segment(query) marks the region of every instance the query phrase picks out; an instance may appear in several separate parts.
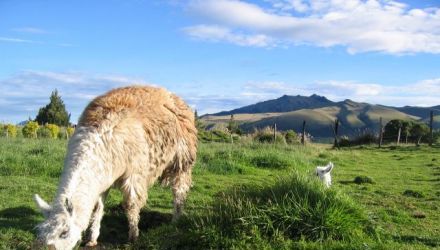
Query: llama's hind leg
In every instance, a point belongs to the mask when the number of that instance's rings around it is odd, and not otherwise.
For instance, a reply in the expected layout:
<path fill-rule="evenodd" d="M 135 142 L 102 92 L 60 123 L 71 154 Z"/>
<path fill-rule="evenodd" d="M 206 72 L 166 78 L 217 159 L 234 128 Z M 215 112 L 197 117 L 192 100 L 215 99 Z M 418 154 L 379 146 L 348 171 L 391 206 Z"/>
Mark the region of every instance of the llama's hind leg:
<path fill-rule="evenodd" d="M 99 236 L 100 230 L 101 221 L 104 214 L 104 203 L 108 193 L 108 191 L 105 192 L 105 193 L 101 195 L 97 203 L 96 204 L 91 217 L 90 225 L 89 230 L 88 241 L 85 246 L 90 246 L 90 247 L 98 245 L 97 244 L 97 240 Z"/>
<path fill-rule="evenodd" d="M 144 206 L 147 199 L 147 187 L 146 183 L 138 183 L 129 181 L 130 182 L 123 186 L 124 204 L 124 208 L 126 212 L 128 220 L 129 226 L 129 241 L 136 241 L 139 235 L 139 230 L 138 225 L 140 218 L 140 209 Z"/>
<path fill-rule="evenodd" d="M 187 194 L 191 186 L 192 181 L 191 170 L 187 170 L 189 171 L 181 171 L 177 172 L 174 178 L 172 187 L 174 199 L 174 206 L 173 221 L 176 221 L 181 215 L 183 211 L 184 202 L 185 202 Z"/>

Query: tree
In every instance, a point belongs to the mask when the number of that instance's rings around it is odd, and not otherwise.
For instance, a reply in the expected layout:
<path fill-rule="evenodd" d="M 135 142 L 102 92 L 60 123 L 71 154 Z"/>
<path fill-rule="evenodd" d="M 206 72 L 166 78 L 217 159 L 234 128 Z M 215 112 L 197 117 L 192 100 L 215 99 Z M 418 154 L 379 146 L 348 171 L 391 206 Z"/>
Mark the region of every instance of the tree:
<path fill-rule="evenodd" d="M 47 123 L 54 124 L 60 126 L 68 126 L 69 124 L 70 116 L 67 112 L 64 103 L 59 95 L 57 90 L 55 89 L 52 93 L 50 97 L 50 103 L 40 109 L 36 118 L 35 121 L 42 125 Z"/>
<path fill-rule="evenodd" d="M 242 132 L 240 128 L 239 127 L 238 123 L 235 121 L 233 113 L 232 115 L 231 113 L 230 120 L 228 123 L 227 127 L 228 131 L 232 134 L 237 134 L 241 135 Z"/>
<path fill-rule="evenodd" d="M 416 137 L 416 145 L 419 146 L 420 144 L 420 142 L 423 136 L 427 135 L 429 132 L 429 128 L 426 124 L 422 123 L 417 123 L 413 125 L 410 132 L 412 135 Z"/>
<path fill-rule="evenodd" d="M 403 120 L 399 119 L 395 119 L 390 121 L 386 124 L 386 125 L 384 129 L 385 130 L 384 135 L 384 137 L 390 139 L 394 140 L 397 138 L 399 127 L 401 127 L 401 134 L 405 136 L 407 142 L 407 138 L 410 134 L 411 130 L 415 123 L 412 121 Z"/>
<path fill-rule="evenodd" d="M 395 119 L 390 121 L 385 125 L 384 132 L 384 137 L 386 138 L 393 139 L 397 138 L 397 137 L 399 129 L 400 127 L 401 129 L 404 121 L 399 119 Z"/>

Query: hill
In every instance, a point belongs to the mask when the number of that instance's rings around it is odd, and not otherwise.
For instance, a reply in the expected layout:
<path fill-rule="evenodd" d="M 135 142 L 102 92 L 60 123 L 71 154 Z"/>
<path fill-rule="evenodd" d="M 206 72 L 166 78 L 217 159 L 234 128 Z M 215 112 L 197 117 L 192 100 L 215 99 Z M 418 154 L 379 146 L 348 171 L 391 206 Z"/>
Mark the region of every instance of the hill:
<path fill-rule="evenodd" d="M 265 113 L 284 112 L 288 112 L 303 109 L 310 109 L 324 107 L 334 104 L 334 102 L 330 101 L 325 97 L 314 94 L 308 97 L 299 95 L 293 96 L 284 95 L 277 99 L 265 101 L 243 107 L 229 111 L 223 111 L 212 115 L 221 116 L 235 114 L 246 114 Z"/>
<path fill-rule="evenodd" d="M 229 111 L 225 111 L 215 114 L 202 116 L 202 118 L 208 126 L 208 128 L 224 128 L 228 122 L 231 114 L 234 114 L 234 120 L 238 122 L 244 131 L 250 132 L 256 128 L 261 128 L 277 124 L 278 130 L 287 130 L 292 129 L 296 131 L 301 131 L 302 127 L 302 121 L 306 121 L 306 131 L 316 137 L 332 137 L 333 133 L 331 127 L 335 119 L 339 119 L 341 123 L 340 128 L 340 134 L 351 136 L 356 135 L 366 130 L 377 131 L 379 124 L 380 117 L 382 117 L 384 124 L 393 119 L 414 120 L 429 121 L 429 113 L 431 109 L 440 113 L 440 109 L 435 109 L 440 106 L 429 108 L 408 106 L 400 108 L 356 102 L 348 99 L 341 102 L 333 102 L 322 96 L 314 95 L 309 97 L 301 96 L 287 96 L 285 95 L 280 98 L 263 102 Z M 435 117 L 434 128 L 440 128 L 440 117 Z M 248 113 L 240 113 L 248 111 Z"/>

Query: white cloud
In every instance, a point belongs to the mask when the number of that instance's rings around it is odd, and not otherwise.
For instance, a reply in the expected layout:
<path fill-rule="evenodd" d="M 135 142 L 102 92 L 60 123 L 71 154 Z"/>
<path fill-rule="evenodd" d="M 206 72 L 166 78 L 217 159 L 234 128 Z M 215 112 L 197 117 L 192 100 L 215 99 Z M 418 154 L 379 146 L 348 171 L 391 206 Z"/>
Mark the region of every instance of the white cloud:
<path fill-rule="evenodd" d="M 21 27 L 19 28 L 15 28 L 11 30 L 22 33 L 41 34 L 45 34 L 48 33 L 47 31 L 39 28 L 33 27 Z"/>
<path fill-rule="evenodd" d="M 315 94 L 322 95 L 333 101 L 341 101 L 345 99 L 350 99 L 357 101 L 394 106 L 410 105 L 415 106 L 432 106 L 440 104 L 440 78 L 434 78 L 420 81 L 412 84 L 400 85 L 386 85 L 375 83 L 365 83 L 353 81 L 339 81 L 335 80 L 317 81 L 310 84 L 301 84 L 287 83 L 279 81 L 251 82 L 245 83 L 242 87 L 228 93 L 217 91 L 214 95 L 212 89 L 201 90 L 200 85 L 196 88 L 177 86 L 168 90 L 174 92 L 183 98 L 192 108 L 197 109 L 199 114 L 213 113 L 225 110 L 229 110 L 267 100 L 277 98 L 283 95 L 310 95 Z M 90 100 L 99 95 L 113 88 L 134 84 L 153 85 L 141 78 L 122 75 L 94 74 L 82 72 L 64 72 L 30 71 L 20 72 L 5 79 L 0 79 L 0 122 L 19 122 L 30 117 L 34 118 L 39 108 L 47 104 L 50 92 L 57 88 L 65 103 L 68 111 L 72 113 L 72 122 L 76 122 L 79 115 Z"/>
<path fill-rule="evenodd" d="M 261 47 L 269 47 L 281 44 L 308 44 L 322 47 L 345 46 L 348 52 L 355 53 L 373 51 L 395 54 L 422 53 L 440 53 L 440 8 L 415 9 L 396 1 L 380 0 L 370 0 L 366 1 L 356 0 L 333 0 L 329 1 L 317 0 L 302 1 L 298 0 L 264 0 L 270 2 L 270 7 L 239 0 L 191 0 L 187 7 L 189 11 L 202 19 L 202 24 L 187 27 L 183 30 L 192 37 L 210 41 L 220 41 L 242 45 L 256 46 L 252 43 L 241 42 L 243 39 L 233 39 L 234 35 L 244 38 L 257 36 L 264 37 L 264 42 L 257 44 Z"/>
<path fill-rule="evenodd" d="M 25 39 L 16 38 L 8 37 L 0 37 L 0 41 L 5 42 L 22 43 L 40 43 L 40 44 L 43 42 L 31 40 Z"/>
<path fill-rule="evenodd" d="M 333 101 L 342 101 L 346 99 L 350 99 L 360 102 L 367 102 L 373 104 L 379 104 L 393 106 L 433 106 L 440 105 L 440 78 L 433 78 L 419 81 L 415 83 L 403 85 L 386 85 L 375 83 L 364 83 L 353 81 L 339 81 L 335 80 L 319 81 L 309 84 L 289 84 L 281 82 L 269 82 L 253 83 L 245 85 L 241 94 L 243 97 L 251 97 L 249 104 L 259 101 L 277 98 L 283 95 L 304 95 L 308 96 L 314 94 L 322 95 Z"/>
<path fill-rule="evenodd" d="M 20 72 L 6 79 L 0 79 L 0 121 L 18 122 L 24 120 L 30 117 L 34 118 L 39 108 L 47 104 L 51 92 L 57 88 L 65 103 L 68 111 L 72 113 L 72 122 L 75 122 L 87 103 L 95 97 L 113 88 L 135 84 L 152 85 L 140 78 L 117 75 L 90 74 L 82 72 L 63 72 L 33 71 L 29 70 Z"/>
<path fill-rule="evenodd" d="M 224 41 L 238 45 L 243 46 L 263 47 L 267 47 L 272 46 L 274 42 L 273 39 L 261 34 L 251 35 L 239 34 L 241 33 L 231 31 L 230 29 L 224 27 L 211 25 L 198 25 L 189 27 L 183 29 L 184 32 L 193 38 L 200 40 L 205 40 L 215 42 Z"/>

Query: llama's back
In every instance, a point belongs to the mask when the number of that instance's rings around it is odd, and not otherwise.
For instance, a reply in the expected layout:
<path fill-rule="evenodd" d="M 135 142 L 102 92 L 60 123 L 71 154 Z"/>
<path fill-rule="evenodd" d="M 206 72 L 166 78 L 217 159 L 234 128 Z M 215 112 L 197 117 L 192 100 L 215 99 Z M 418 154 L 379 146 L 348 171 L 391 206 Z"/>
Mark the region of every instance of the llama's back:
<path fill-rule="evenodd" d="M 175 159 L 177 165 L 172 168 L 183 168 L 192 165 L 196 158 L 197 140 L 197 132 L 194 125 L 194 115 L 190 108 L 178 97 L 161 88 L 148 87 L 144 86 L 132 86 L 112 90 L 104 95 L 96 98 L 87 106 L 80 119 L 78 126 L 93 127 L 99 129 L 103 124 L 121 132 L 119 134 L 130 133 L 134 126 L 141 124 L 143 134 L 136 135 L 126 142 L 131 143 L 130 141 L 140 137 L 145 138 L 150 147 L 150 161 L 155 165 L 165 164 L 167 152 L 176 153 Z"/>

